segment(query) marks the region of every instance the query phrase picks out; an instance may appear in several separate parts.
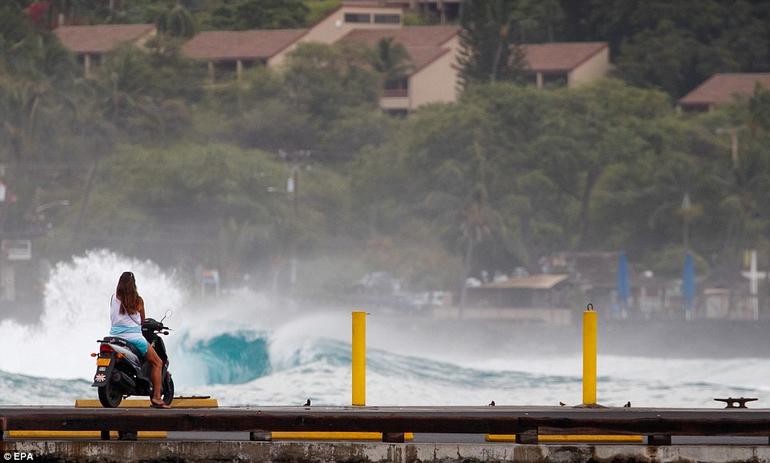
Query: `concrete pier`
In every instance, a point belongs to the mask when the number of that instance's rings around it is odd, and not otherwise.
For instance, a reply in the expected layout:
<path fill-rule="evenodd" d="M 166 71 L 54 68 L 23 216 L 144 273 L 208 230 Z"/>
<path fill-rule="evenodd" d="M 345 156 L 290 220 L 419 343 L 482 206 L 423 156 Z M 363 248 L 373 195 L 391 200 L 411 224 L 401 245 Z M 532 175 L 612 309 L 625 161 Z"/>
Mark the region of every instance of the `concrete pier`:
<path fill-rule="evenodd" d="M 608 462 L 680 463 L 693 462 L 770 462 L 770 446 L 732 445 L 678 445 L 666 446 L 626 445 L 539 445 L 493 444 L 410 443 L 404 444 L 333 442 L 261 442 L 239 441 L 137 441 L 130 442 L 102 441 L 42 441 L 28 440 L 0 442 L 0 451 L 5 461 L 18 461 L 92 463 L 165 461 L 183 462 L 233 461 L 318 463 L 329 462 L 392 462 L 397 463 L 430 462 Z"/>

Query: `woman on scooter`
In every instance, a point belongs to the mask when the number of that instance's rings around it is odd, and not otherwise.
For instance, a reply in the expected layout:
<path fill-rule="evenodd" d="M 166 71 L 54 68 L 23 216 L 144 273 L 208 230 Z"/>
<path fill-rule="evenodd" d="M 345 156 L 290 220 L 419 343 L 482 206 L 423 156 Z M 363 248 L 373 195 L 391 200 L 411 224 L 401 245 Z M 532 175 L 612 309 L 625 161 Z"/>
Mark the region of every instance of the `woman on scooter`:
<path fill-rule="evenodd" d="M 161 400 L 161 376 L 162 362 L 152 346 L 148 343 L 142 334 L 141 327 L 145 319 L 145 313 L 143 300 L 138 294 L 133 273 L 129 272 L 123 272 L 119 279 L 115 294 L 111 297 L 111 328 L 110 335 L 123 338 L 139 350 L 144 356 L 146 361 L 150 363 L 152 367 L 151 379 L 153 384 L 153 396 L 150 401 L 153 408 L 171 408 Z"/>

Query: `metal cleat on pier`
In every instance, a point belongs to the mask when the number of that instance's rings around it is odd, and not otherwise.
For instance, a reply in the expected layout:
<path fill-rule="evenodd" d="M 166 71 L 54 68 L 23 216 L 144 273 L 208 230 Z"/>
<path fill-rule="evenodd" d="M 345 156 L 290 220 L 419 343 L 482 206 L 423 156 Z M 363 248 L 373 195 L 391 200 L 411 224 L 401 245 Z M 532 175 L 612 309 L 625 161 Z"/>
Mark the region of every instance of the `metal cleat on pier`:
<path fill-rule="evenodd" d="M 755 398 L 743 398 L 745 397 L 735 398 L 730 397 L 728 398 L 716 398 L 713 400 L 727 403 L 725 408 L 748 408 L 746 405 L 747 402 L 756 401 L 759 399 Z"/>

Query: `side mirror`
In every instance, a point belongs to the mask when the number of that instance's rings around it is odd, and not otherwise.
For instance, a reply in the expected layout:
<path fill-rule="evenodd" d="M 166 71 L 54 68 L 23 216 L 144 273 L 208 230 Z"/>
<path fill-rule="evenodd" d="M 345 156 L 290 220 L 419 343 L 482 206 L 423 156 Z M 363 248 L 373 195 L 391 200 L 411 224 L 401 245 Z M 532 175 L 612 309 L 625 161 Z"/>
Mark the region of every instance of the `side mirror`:
<path fill-rule="evenodd" d="M 173 313 L 171 310 L 167 310 L 164 315 L 160 322 L 162 323 L 165 319 L 169 318 L 169 319 L 171 318 Z"/>

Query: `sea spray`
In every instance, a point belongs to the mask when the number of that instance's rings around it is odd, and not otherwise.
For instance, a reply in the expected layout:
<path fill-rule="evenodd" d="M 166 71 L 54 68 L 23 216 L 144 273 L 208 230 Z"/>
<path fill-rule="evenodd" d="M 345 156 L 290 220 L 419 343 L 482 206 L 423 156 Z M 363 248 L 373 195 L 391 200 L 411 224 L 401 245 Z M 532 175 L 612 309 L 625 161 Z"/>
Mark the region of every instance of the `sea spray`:
<path fill-rule="evenodd" d="M 184 293 L 176 281 L 150 262 L 139 261 L 105 251 L 93 251 L 56 266 L 46 287 L 45 310 L 38 325 L 27 326 L 7 321 L 0 323 L 0 404 L 70 404 L 77 398 L 96 396 L 89 383 L 95 366 L 88 354 L 96 349 L 95 341 L 108 330 L 108 301 L 121 271 L 133 270 L 151 317 L 159 317 L 168 308 L 175 312 L 169 324 L 175 330 L 166 338 L 178 394 L 203 394 L 217 397 L 222 405 L 299 405 L 309 398 L 316 404 L 341 405 L 350 404 L 350 312 L 326 311 L 314 306 L 290 312 L 264 295 L 247 290 L 235 291 L 214 300 Z M 580 399 L 580 354 L 549 355 L 520 348 L 512 337 L 463 325 L 457 334 L 440 332 L 427 323 L 419 324 L 372 310 L 368 336 L 367 402 L 371 405 L 484 405 L 493 400 L 499 404 L 576 404 Z M 743 358 L 714 361 L 710 359 L 669 359 L 599 355 L 598 398 L 605 405 L 621 405 L 630 400 L 634 406 L 714 406 L 713 396 L 759 396 L 757 407 L 767 407 L 770 400 L 770 359 Z"/>
<path fill-rule="evenodd" d="M 160 318 L 167 309 L 177 311 L 181 309 L 182 293 L 177 284 L 156 265 L 150 262 L 127 258 L 105 250 L 88 251 L 84 256 L 73 257 L 71 261 L 58 263 L 53 269 L 44 290 L 44 310 L 38 323 L 34 325 L 24 325 L 8 320 L 0 322 L 0 371 L 53 378 L 81 379 L 90 377 L 93 373 L 94 363 L 89 354 L 98 348 L 96 340 L 109 333 L 109 297 L 114 293 L 118 278 L 123 271 L 131 271 L 136 275 L 138 288 L 146 303 L 147 316 Z"/>

